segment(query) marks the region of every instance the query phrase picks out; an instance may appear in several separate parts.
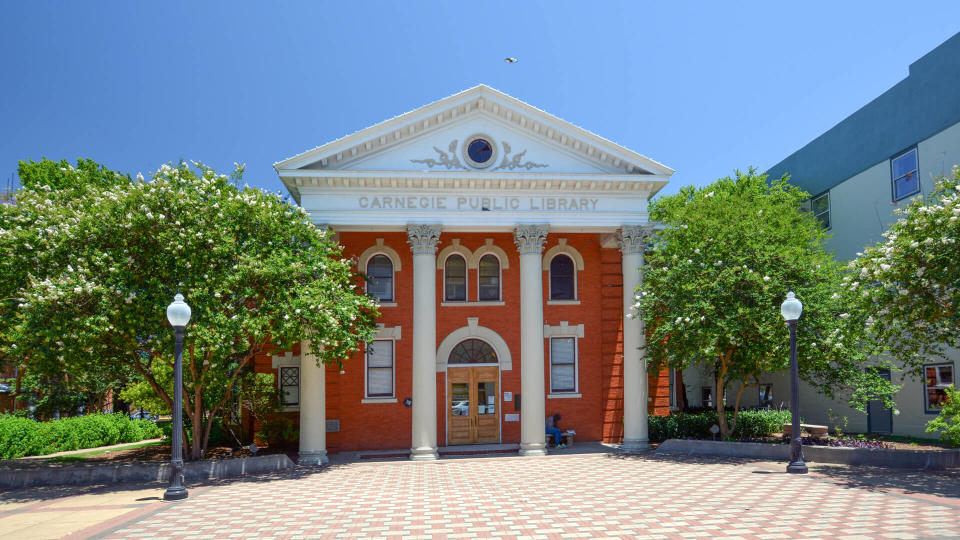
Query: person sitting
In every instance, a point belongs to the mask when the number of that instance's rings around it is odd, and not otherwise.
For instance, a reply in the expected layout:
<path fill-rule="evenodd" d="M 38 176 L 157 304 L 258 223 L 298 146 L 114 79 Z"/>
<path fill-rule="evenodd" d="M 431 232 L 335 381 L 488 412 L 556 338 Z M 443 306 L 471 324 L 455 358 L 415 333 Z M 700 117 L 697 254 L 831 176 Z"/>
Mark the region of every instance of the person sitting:
<path fill-rule="evenodd" d="M 553 414 L 553 415 L 546 417 L 546 435 L 553 435 L 556 448 L 564 448 L 565 446 L 562 441 L 562 431 L 559 427 L 559 422 L 561 418 L 561 414 Z"/>

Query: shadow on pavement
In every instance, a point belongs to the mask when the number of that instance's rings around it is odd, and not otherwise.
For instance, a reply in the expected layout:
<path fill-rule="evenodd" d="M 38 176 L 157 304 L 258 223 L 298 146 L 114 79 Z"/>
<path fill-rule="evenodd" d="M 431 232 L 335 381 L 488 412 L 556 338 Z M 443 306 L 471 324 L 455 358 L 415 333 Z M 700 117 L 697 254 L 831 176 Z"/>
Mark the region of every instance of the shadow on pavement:
<path fill-rule="evenodd" d="M 922 494 L 943 497 L 960 498 L 960 470 L 933 471 L 824 464 L 811 464 L 811 471 L 839 485 L 877 491 L 900 490 L 908 494 Z"/>

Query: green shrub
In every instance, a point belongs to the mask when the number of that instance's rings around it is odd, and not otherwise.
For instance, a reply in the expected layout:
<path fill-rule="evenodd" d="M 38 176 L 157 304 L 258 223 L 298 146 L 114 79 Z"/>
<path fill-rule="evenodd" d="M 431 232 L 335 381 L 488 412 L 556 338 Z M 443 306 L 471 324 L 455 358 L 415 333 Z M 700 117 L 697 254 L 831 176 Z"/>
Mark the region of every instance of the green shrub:
<path fill-rule="evenodd" d="M 689 438 L 698 439 L 712 439 L 713 435 L 710 431 L 710 427 L 717 423 L 718 416 L 715 410 L 690 413 L 684 412 L 663 416 L 649 416 L 649 439 L 653 442 L 661 442 L 670 438 L 679 439 Z M 790 421 L 791 413 L 787 410 L 742 410 L 738 413 L 737 424 L 732 434 L 733 439 L 750 438 L 760 438 L 782 431 L 782 425 Z M 726 411 L 728 422 L 732 421 L 732 411 Z"/>
<path fill-rule="evenodd" d="M 52 453 L 130 442 L 159 437 L 161 433 L 156 424 L 143 420 L 131 420 L 124 414 L 94 414 L 85 416 L 66 418 L 45 422 L 40 422 L 25 418 L 8 415 L 0 415 L 0 459 L 11 459 L 33 455 L 44 455 Z"/>
<path fill-rule="evenodd" d="M 749 410 L 741 410 L 738 415 L 737 424 L 733 432 L 733 438 L 760 438 L 768 436 L 772 434 L 781 432 L 783 424 L 791 422 L 791 412 L 788 410 L 777 410 L 751 409 Z M 728 413 L 728 419 L 732 419 L 732 415 Z"/>
<path fill-rule="evenodd" d="M 960 391 L 953 386 L 944 389 L 947 395 L 947 400 L 941 409 L 939 415 L 928 423 L 926 429 L 926 433 L 934 433 L 940 431 L 940 439 L 948 444 L 952 446 L 960 446 Z"/>

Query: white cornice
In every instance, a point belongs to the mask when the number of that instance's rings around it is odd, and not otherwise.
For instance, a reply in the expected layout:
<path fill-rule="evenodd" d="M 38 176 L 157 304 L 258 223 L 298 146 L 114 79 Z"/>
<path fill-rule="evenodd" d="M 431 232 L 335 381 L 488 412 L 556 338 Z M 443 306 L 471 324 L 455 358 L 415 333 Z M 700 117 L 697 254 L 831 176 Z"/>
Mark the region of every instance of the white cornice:
<path fill-rule="evenodd" d="M 668 167 L 501 92 L 484 85 L 472 88 L 279 162 L 273 166 L 282 176 L 285 171 L 311 166 L 325 172 L 342 167 L 345 163 L 409 140 L 469 114 L 479 113 L 491 115 L 521 131 L 525 131 L 541 140 L 546 140 L 584 158 L 600 162 L 606 167 L 621 170 L 627 174 L 652 175 L 669 177 L 674 171 Z"/>

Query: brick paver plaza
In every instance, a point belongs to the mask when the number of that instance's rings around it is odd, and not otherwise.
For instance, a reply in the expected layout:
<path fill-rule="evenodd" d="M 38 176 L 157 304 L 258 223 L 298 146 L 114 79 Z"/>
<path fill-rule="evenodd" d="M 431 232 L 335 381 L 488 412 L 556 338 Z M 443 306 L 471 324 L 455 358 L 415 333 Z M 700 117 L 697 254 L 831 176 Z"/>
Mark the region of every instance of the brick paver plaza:
<path fill-rule="evenodd" d="M 808 477 L 783 474 L 783 464 L 727 459 L 580 453 L 533 458 L 505 457 L 446 459 L 436 462 L 378 461 L 359 460 L 318 469 L 302 468 L 278 474 L 194 488 L 189 499 L 178 503 L 144 502 L 127 517 L 114 517 L 104 525 L 84 530 L 77 537 L 133 538 L 296 537 L 573 538 L 931 538 L 960 537 L 960 474 L 815 465 Z M 0 504 L 0 528 L 14 514 Z M 21 529 L 22 536 L 36 538 L 38 529 Z"/>

